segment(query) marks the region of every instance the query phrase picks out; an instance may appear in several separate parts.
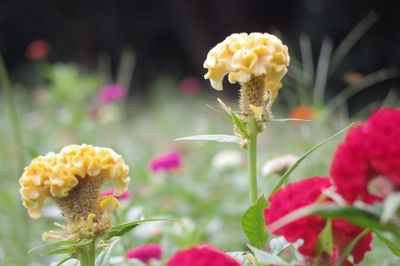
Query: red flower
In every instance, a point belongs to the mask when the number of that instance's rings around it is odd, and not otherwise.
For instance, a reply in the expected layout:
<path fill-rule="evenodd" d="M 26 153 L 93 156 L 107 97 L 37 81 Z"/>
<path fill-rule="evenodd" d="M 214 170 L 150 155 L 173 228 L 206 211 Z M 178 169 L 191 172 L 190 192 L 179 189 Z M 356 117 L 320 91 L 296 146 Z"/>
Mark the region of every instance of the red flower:
<path fill-rule="evenodd" d="M 31 60 L 39 59 L 47 56 L 49 51 L 49 45 L 47 41 L 43 40 L 36 40 L 29 44 L 29 45 L 27 48 L 26 53 L 26 57 Z"/>
<path fill-rule="evenodd" d="M 220 251 L 213 248 L 205 245 L 206 246 L 194 247 L 185 250 L 179 251 L 172 257 L 171 257 L 167 263 L 167 266 L 240 266 L 239 262 Z"/>
<path fill-rule="evenodd" d="M 385 177 L 389 184 L 384 187 L 378 188 L 378 190 L 387 190 L 391 183 L 394 186 L 400 186 L 400 109 L 384 108 L 374 113 L 364 124 L 359 125 L 351 130 L 347 135 L 344 141 L 337 149 L 334 156 L 330 172 L 335 184 L 337 188 L 337 192 L 350 203 L 360 199 L 366 203 L 372 203 L 383 199 L 379 197 L 388 194 L 387 191 L 378 191 L 373 194 L 371 192 L 371 186 L 377 178 Z M 382 184 L 380 181 L 377 185 Z"/>
<path fill-rule="evenodd" d="M 281 218 L 295 210 L 308 205 L 315 203 L 317 199 L 321 196 L 322 191 L 333 185 L 327 177 L 313 177 L 292 183 L 281 189 L 270 198 L 270 206 L 264 210 L 265 222 L 267 227 Z M 309 259 L 313 258 L 317 255 L 316 251 L 318 236 L 326 225 L 326 220 L 319 216 L 315 215 L 311 215 L 299 219 L 271 232 L 275 234 L 284 236 L 286 240 L 292 243 L 303 238 L 304 244 L 298 249 L 302 254 Z M 335 250 L 339 255 L 355 237 L 362 231 L 359 227 L 355 226 L 344 220 L 336 219 L 332 221 L 333 241 Z M 370 246 L 372 238 L 370 233 L 361 239 L 351 253 L 354 258 L 354 262 L 357 263 L 361 261 L 365 253 L 370 250 Z"/>
<path fill-rule="evenodd" d="M 179 153 L 175 152 L 168 152 L 168 153 L 160 155 L 152 159 L 149 166 L 150 170 L 155 173 L 163 170 L 169 172 L 179 169 L 181 165 L 181 156 Z"/>
<path fill-rule="evenodd" d="M 158 244 L 145 244 L 145 245 L 131 249 L 131 250 L 127 251 L 126 256 L 129 259 L 137 259 L 144 263 L 148 263 L 151 259 L 157 260 L 161 260 L 162 256 L 162 249 L 160 245 Z"/>

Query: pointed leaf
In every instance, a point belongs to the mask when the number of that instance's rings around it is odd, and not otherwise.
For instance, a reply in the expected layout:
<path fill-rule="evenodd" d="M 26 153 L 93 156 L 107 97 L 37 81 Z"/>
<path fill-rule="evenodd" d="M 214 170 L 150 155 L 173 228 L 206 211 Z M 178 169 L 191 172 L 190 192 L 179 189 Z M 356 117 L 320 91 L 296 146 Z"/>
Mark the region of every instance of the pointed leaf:
<path fill-rule="evenodd" d="M 268 239 L 268 233 L 265 227 L 265 223 L 263 215 L 263 210 L 268 204 L 267 200 L 265 199 L 264 195 L 261 195 L 254 204 L 249 207 L 243 215 L 241 219 L 241 226 L 243 231 L 247 237 L 250 241 L 252 245 L 258 248 L 263 248 Z"/>
<path fill-rule="evenodd" d="M 236 143 L 240 144 L 241 142 L 241 138 L 237 136 L 231 135 L 218 134 L 215 134 L 211 135 L 200 135 L 185 137 L 174 139 L 177 141 L 185 140 L 192 141 L 213 141 L 225 143 Z"/>
<path fill-rule="evenodd" d="M 249 245 L 250 250 L 253 252 L 256 259 L 258 263 L 260 263 L 264 265 L 270 265 L 289 266 L 289 263 L 284 260 L 278 256 L 256 248 Z"/>
<path fill-rule="evenodd" d="M 232 119 L 232 120 L 234 124 L 241 134 L 243 136 L 248 136 L 249 134 L 248 130 L 247 129 L 244 125 L 242 121 L 236 113 L 231 109 L 230 108 L 230 112 Z"/>
<path fill-rule="evenodd" d="M 57 255 L 60 254 L 68 254 L 76 252 L 76 248 L 74 247 L 65 247 L 67 248 L 63 248 L 48 252 L 41 254 L 41 256 Z"/>
<path fill-rule="evenodd" d="M 115 226 L 103 237 L 106 241 L 107 240 L 113 237 L 120 236 L 121 236 L 127 233 L 139 225 L 146 222 L 160 221 L 179 222 L 181 222 L 179 220 L 171 219 L 163 219 L 159 218 L 161 219 L 149 219 L 139 220 L 123 224 Z"/>
<path fill-rule="evenodd" d="M 67 257 L 59 261 L 55 266 L 60 266 L 66 262 L 67 261 L 71 259 L 72 259 L 74 258 L 70 256 L 68 257 Z"/>
<path fill-rule="evenodd" d="M 332 256 L 333 248 L 333 243 L 332 226 L 332 222 L 329 218 L 324 228 L 320 233 L 318 237 L 318 245 L 317 250 L 318 248 L 318 254 L 320 254 L 324 252 Z"/>
<path fill-rule="evenodd" d="M 287 171 L 283 174 L 278 183 L 274 188 L 271 193 L 271 195 L 275 194 L 277 190 L 278 190 L 285 184 L 288 179 L 290 175 L 299 165 L 304 159 L 314 151 L 324 144 L 328 142 L 336 137 L 346 131 L 353 126 L 354 123 L 353 123 L 341 130 L 332 136 L 326 139 L 315 146 L 300 157 Z"/>

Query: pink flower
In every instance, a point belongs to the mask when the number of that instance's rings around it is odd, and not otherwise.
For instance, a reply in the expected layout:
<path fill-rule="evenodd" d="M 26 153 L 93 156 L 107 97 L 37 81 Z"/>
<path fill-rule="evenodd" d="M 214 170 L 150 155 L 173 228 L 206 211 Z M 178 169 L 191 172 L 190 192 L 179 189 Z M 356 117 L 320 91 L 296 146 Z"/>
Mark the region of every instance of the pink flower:
<path fill-rule="evenodd" d="M 181 165 L 181 157 L 179 153 L 175 152 L 170 152 L 156 157 L 150 162 L 150 166 L 149 166 L 152 172 L 158 172 L 163 170 L 169 172 L 179 169 Z"/>
<path fill-rule="evenodd" d="M 265 222 L 267 227 L 292 212 L 302 207 L 313 204 L 319 199 L 323 191 L 333 185 L 328 177 L 311 177 L 300 181 L 291 183 L 277 191 L 274 195 L 270 197 L 270 205 L 264 211 Z M 277 235 L 283 235 L 287 241 L 292 243 L 303 238 L 304 244 L 298 249 L 306 258 L 312 260 L 317 254 L 317 250 L 318 236 L 324 228 L 326 224 L 326 220 L 318 215 L 310 215 L 301 218 L 271 232 Z M 353 239 L 361 233 L 362 229 L 342 219 L 332 219 L 333 246 L 333 254 L 335 255 L 324 259 L 335 261 Z M 366 252 L 371 250 L 372 235 L 369 233 L 362 238 L 356 245 L 351 253 L 355 263 L 359 263 L 363 258 Z M 353 265 L 346 262 L 341 266 L 348 265 Z"/>
<path fill-rule="evenodd" d="M 133 248 L 130 250 L 126 252 L 126 257 L 129 259 L 137 259 L 142 262 L 145 263 L 151 262 L 149 261 L 153 259 L 156 260 L 161 260 L 162 256 L 162 249 L 160 245 L 158 244 L 145 244 L 145 245 L 138 247 Z"/>
<path fill-rule="evenodd" d="M 100 192 L 100 196 L 112 196 L 117 199 L 120 200 L 129 200 L 131 197 L 131 193 L 128 191 L 126 191 L 120 195 L 115 195 L 115 190 L 114 188 L 110 188 L 110 189 Z"/>
<path fill-rule="evenodd" d="M 211 247 L 205 245 L 198 247 L 193 247 L 185 250 L 179 251 L 172 256 L 167 263 L 167 266 L 240 266 L 239 262 L 220 251 Z"/>
<path fill-rule="evenodd" d="M 99 97 L 100 102 L 104 104 L 114 102 L 122 99 L 126 97 L 127 93 L 127 90 L 123 85 L 119 84 L 109 84 L 101 88 L 101 89 L 98 94 L 98 99 Z"/>
<path fill-rule="evenodd" d="M 47 41 L 43 40 L 36 40 L 29 44 L 29 45 L 27 48 L 26 53 L 26 57 L 31 60 L 34 60 L 42 58 L 47 56 L 49 51 L 49 45 Z"/>
<path fill-rule="evenodd" d="M 180 89 L 182 93 L 186 96 L 195 96 L 199 93 L 201 89 L 201 85 L 199 79 L 193 76 L 188 76 L 180 81 L 179 86 Z"/>
<path fill-rule="evenodd" d="M 382 201 L 384 196 L 387 196 L 392 190 L 399 191 L 400 185 L 400 109 L 390 108 L 382 108 L 377 111 L 368 118 L 368 120 L 349 131 L 344 141 L 338 147 L 334 155 L 330 172 L 334 182 L 337 188 L 337 192 L 350 203 L 359 200 L 369 204 L 378 201 Z"/>

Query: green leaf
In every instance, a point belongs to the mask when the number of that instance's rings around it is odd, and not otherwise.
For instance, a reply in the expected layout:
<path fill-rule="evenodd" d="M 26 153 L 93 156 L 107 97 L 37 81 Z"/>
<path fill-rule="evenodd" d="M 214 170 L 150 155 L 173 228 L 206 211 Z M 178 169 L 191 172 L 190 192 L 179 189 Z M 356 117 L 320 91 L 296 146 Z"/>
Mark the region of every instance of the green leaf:
<path fill-rule="evenodd" d="M 332 223 L 331 219 L 328 219 L 326 224 L 324 228 L 320 233 L 318 237 L 318 244 L 317 249 L 318 254 L 320 254 L 323 252 L 325 252 L 331 256 L 332 256 L 333 248 L 333 242 L 332 227 Z"/>
<path fill-rule="evenodd" d="M 60 266 L 67 261 L 73 258 L 74 257 L 68 256 L 70 257 L 67 257 L 59 261 L 56 265 L 56 266 Z"/>
<path fill-rule="evenodd" d="M 283 174 L 278 183 L 274 188 L 271 193 L 271 195 L 275 194 L 277 190 L 279 190 L 287 181 L 290 175 L 299 165 L 304 159 L 314 151 L 324 144 L 330 141 L 339 135 L 346 131 L 353 126 L 354 123 L 351 123 L 350 125 L 343 129 L 338 132 L 337 133 L 321 142 L 312 148 L 300 157 L 287 171 Z"/>
<path fill-rule="evenodd" d="M 387 238 L 382 234 L 378 232 L 374 231 L 374 232 L 380 241 L 387 246 L 394 255 L 400 257 L 400 247 Z"/>
<path fill-rule="evenodd" d="M 40 254 L 42 255 L 40 256 L 47 256 L 51 255 L 66 254 L 74 253 L 76 252 L 76 248 L 74 247 L 68 246 L 70 247 L 67 247 L 63 248 L 48 252 Z"/>
<path fill-rule="evenodd" d="M 335 264 L 335 266 L 341 266 L 343 263 L 347 258 L 357 244 L 364 236 L 370 232 L 368 229 L 365 229 L 358 235 L 353 239 L 345 249 L 341 255 L 339 259 Z"/>
<path fill-rule="evenodd" d="M 267 200 L 265 199 L 264 195 L 261 195 L 254 204 L 249 207 L 243 215 L 241 219 L 241 226 L 243 231 L 247 237 L 250 241 L 252 245 L 258 248 L 263 248 L 268 239 L 268 233 L 265 227 L 265 223 L 263 215 L 263 210 L 268 204 Z"/>
<path fill-rule="evenodd" d="M 383 205 L 383 209 L 381 219 L 382 222 L 385 223 L 391 219 L 396 213 L 396 212 L 400 206 L 400 193 L 398 192 L 396 193 L 391 193 L 384 201 Z"/>
<path fill-rule="evenodd" d="M 146 219 L 142 220 L 139 220 L 118 225 L 113 227 L 103 238 L 106 240 L 107 240 L 113 237 L 120 236 L 121 236 L 127 233 L 139 225 L 143 223 L 148 222 L 159 221 L 180 222 L 179 220 L 171 219 Z"/>
<path fill-rule="evenodd" d="M 279 119 L 270 119 L 266 122 L 289 122 L 293 121 L 304 122 L 311 122 L 311 120 L 304 119 L 292 118 L 283 118 Z"/>
<path fill-rule="evenodd" d="M 258 263 L 260 263 L 264 265 L 272 265 L 270 264 L 281 266 L 287 266 L 290 264 L 278 256 L 256 248 L 249 245 L 250 250 L 252 251 Z"/>
<path fill-rule="evenodd" d="M 114 241 L 98 255 L 95 262 L 95 266 L 109 266 L 109 262 L 111 257 L 112 251 L 119 239 L 117 239 Z"/>
<path fill-rule="evenodd" d="M 233 122 L 236 127 L 241 134 L 241 135 L 246 137 L 249 136 L 249 133 L 247 129 L 244 125 L 242 121 L 239 117 L 236 112 L 235 112 L 231 109 L 230 108 L 230 112 L 232 119 Z"/>
<path fill-rule="evenodd" d="M 59 246 L 76 247 L 83 246 L 88 244 L 93 240 L 91 239 L 82 239 L 80 240 L 67 240 L 54 242 L 46 244 L 36 247 L 33 248 L 28 251 L 28 254 L 39 249 L 52 247 L 55 246 Z"/>
<path fill-rule="evenodd" d="M 240 144 L 241 142 L 241 138 L 237 136 L 231 135 L 217 134 L 214 134 L 210 135 L 200 135 L 185 137 L 174 139 L 177 141 L 185 140 L 194 141 L 213 141 L 225 143 L 236 143 Z"/>

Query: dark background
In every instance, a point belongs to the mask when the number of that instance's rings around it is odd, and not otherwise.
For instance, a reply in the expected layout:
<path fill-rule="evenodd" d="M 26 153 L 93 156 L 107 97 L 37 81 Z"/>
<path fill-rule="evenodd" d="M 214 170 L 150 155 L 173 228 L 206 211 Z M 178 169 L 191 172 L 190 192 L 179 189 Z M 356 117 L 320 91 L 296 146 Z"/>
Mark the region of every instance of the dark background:
<path fill-rule="evenodd" d="M 260 1 L 208 0 L 191 1 L 187 0 L 138 1 L 83 0 L 55 1 L 51 0 L 0 0 L 0 50 L 11 73 L 26 62 L 25 49 L 30 42 L 37 39 L 46 39 L 52 48 L 48 59 L 52 62 L 60 61 L 77 62 L 89 68 L 95 68 L 97 56 L 101 52 L 110 53 L 115 68 L 122 50 L 128 47 L 135 51 L 137 62 L 133 76 L 134 84 L 144 87 L 161 74 L 173 75 L 178 78 L 188 75 L 196 75 L 200 77 L 205 73 L 202 64 L 209 49 L 233 32 L 275 32 L 279 30 L 284 36 L 292 54 L 298 53 L 298 37 L 305 32 L 312 40 L 315 60 L 319 52 L 323 36 L 330 36 L 336 46 L 357 23 L 371 11 L 375 11 L 380 19 L 367 34 L 358 42 L 344 62 L 340 71 L 354 71 L 366 73 L 390 66 L 397 65 L 400 60 L 400 1 L 378 1 L 370 0 L 360 1 L 316 0 Z"/>

